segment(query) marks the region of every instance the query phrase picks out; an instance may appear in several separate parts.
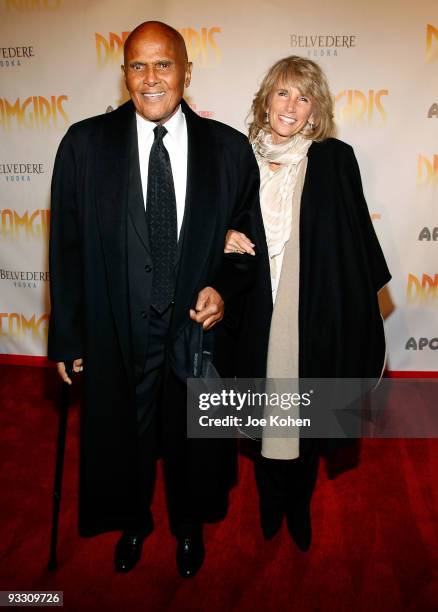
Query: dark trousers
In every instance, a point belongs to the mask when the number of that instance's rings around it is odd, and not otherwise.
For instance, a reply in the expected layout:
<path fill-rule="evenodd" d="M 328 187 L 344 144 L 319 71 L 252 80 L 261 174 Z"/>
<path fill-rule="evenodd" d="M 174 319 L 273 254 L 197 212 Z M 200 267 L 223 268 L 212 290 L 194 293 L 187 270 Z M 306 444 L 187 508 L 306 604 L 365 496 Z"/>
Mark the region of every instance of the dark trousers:
<path fill-rule="evenodd" d="M 271 524 L 277 522 L 279 516 L 292 512 L 299 507 L 309 506 L 315 486 L 318 472 L 319 456 L 315 443 L 308 451 L 295 460 L 280 460 L 268 459 L 261 456 L 255 460 L 255 474 L 259 498 L 260 513 L 262 524 L 269 528 Z"/>
<path fill-rule="evenodd" d="M 196 454 L 197 440 L 188 440 L 186 436 L 186 386 L 170 371 L 165 368 L 169 325 L 172 314 L 172 308 L 170 308 L 161 316 L 151 308 L 149 316 L 148 352 L 144 369 L 144 375 L 136 388 L 136 401 L 139 442 L 139 461 L 141 508 L 135 529 L 152 530 L 153 521 L 150 509 L 154 490 L 157 459 L 161 456 L 163 460 L 170 529 L 177 537 L 181 531 L 196 531 L 201 527 L 202 519 L 199 513 L 198 487 Z"/>

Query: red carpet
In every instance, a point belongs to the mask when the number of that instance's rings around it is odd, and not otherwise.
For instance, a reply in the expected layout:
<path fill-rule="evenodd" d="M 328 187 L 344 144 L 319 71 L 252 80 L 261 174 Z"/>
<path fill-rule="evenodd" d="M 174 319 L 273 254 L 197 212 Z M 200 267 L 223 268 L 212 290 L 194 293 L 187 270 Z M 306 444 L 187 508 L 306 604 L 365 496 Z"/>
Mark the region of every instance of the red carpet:
<path fill-rule="evenodd" d="M 51 498 L 57 419 L 54 403 L 58 389 L 55 372 L 40 368 L 0 366 L 1 427 L 0 590 L 63 590 L 65 610 L 133 610 L 284 611 L 428 611 L 438 609 L 438 541 L 436 515 L 438 504 L 438 440 L 364 440 L 361 451 L 360 466 L 329 481 L 322 463 L 313 506 L 314 543 L 309 553 L 299 553 L 284 528 L 272 542 L 265 543 L 259 531 L 255 487 L 250 460 L 242 456 L 240 460 L 240 482 L 233 492 L 229 515 L 223 523 L 206 527 L 207 557 L 203 568 L 193 580 L 185 581 L 177 575 L 174 558 L 176 545 L 167 530 L 162 482 L 160 477 L 154 502 L 155 530 L 144 546 L 142 561 L 129 575 L 118 575 L 113 570 L 112 559 L 117 533 L 86 539 L 77 537 L 76 520 L 78 437 L 78 410 L 76 406 L 70 413 L 60 530 L 59 569 L 54 575 L 46 570 L 50 526 Z"/>

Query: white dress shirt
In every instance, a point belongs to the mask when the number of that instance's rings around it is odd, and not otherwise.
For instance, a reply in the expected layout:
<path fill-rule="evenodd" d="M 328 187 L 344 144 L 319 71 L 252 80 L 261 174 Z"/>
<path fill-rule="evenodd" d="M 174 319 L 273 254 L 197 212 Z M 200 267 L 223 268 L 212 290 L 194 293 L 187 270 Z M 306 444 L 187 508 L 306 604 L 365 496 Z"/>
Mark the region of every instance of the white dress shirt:
<path fill-rule="evenodd" d="M 177 231 L 179 236 L 183 219 L 185 206 L 187 175 L 188 142 L 186 121 L 180 105 L 178 110 L 168 121 L 163 124 L 167 131 L 163 139 L 163 143 L 169 154 L 173 177 L 175 192 L 177 212 Z M 156 126 L 156 123 L 148 121 L 136 113 L 137 131 L 141 179 L 144 202 L 146 208 L 147 196 L 148 173 L 149 157 L 151 148 L 154 141 L 154 135 L 153 131 Z"/>

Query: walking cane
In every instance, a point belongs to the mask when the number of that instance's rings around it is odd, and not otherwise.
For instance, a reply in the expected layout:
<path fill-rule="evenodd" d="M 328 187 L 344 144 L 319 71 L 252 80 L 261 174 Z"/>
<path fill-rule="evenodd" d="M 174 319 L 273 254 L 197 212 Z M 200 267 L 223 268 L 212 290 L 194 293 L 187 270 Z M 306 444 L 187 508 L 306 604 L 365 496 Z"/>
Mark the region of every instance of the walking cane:
<path fill-rule="evenodd" d="M 57 545 L 59 516 L 62 486 L 64 460 L 66 435 L 70 395 L 70 384 L 63 382 L 61 391 L 58 432 L 55 471 L 53 499 L 52 527 L 51 532 L 50 555 L 48 566 L 48 570 L 53 571 L 57 569 Z M 71 379 L 73 372 L 73 361 L 66 361 L 65 366 L 67 375 Z"/>

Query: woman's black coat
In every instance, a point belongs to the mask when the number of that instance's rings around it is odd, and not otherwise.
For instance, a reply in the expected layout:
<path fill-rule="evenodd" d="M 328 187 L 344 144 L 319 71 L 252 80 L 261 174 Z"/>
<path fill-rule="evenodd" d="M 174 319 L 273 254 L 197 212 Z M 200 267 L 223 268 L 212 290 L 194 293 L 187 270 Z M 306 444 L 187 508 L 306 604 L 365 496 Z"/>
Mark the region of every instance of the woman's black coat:
<path fill-rule="evenodd" d="M 336 139 L 329 139 L 320 143 L 313 142 L 308 153 L 308 162 L 302 196 L 300 214 L 299 343 L 299 378 L 379 378 L 384 364 L 385 354 L 385 336 L 378 303 L 377 293 L 391 278 L 371 220 L 364 196 L 359 169 L 352 147 Z M 264 301 L 259 299 L 256 308 L 249 308 L 243 320 L 241 350 L 242 376 L 252 376 L 258 355 L 246 350 L 248 339 L 257 320 L 264 321 L 271 308 L 271 300 L 254 286 L 254 295 L 264 295 Z M 336 446 L 330 442 L 327 446 Z"/>

